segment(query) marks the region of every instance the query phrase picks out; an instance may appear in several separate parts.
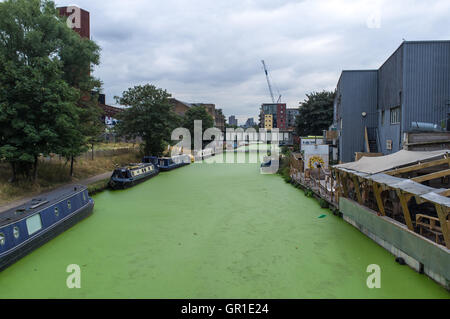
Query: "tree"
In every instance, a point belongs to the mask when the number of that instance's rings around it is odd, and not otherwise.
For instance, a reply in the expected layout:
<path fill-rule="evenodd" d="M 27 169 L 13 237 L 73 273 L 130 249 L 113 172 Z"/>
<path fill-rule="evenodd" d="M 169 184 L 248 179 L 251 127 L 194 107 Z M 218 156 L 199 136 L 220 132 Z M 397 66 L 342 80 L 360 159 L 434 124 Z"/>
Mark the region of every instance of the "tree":
<path fill-rule="evenodd" d="M 321 92 L 314 92 L 307 94 L 307 98 L 301 103 L 299 108 L 300 112 L 296 119 L 296 132 L 299 136 L 316 135 L 323 135 L 323 130 L 327 130 L 333 121 L 333 105 L 335 94 L 334 92 L 326 91 L 325 90 Z"/>
<path fill-rule="evenodd" d="M 164 150 L 164 145 L 170 141 L 172 130 L 176 127 L 179 122 L 178 116 L 174 113 L 173 106 L 168 99 L 172 96 L 167 91 L 156 87 L 153 85 L 148 84 L 141 86 L 136 86 L 127 90 L 122 93 L 122 97 L 114 97 L 119 104 L 129 106 L 117 116 L 119 121 L 116 126 L 116 130 L 119 136 L 123 136 L 130 139 L 141 137 L 144 142 L 144 155 L 161 155 Z"/>
<path fill-rule="evenodd" d="M 204 133 L 208 128 L 212 128 L 214 125 L 214 120 L 212 116 L 208 113 L 205 106 L 198 105 L 200 106 L 192 106 L 185 114 L 183 121 L 183 127 L 189 130 L 191 137 L 191 147 L 193 150 L 194 136 L 194 125 L 196 120 L 202 121 L 202 136 L 203 146 L 209 142 L 207 141 L 203 141 L 203 137 Z"/>
<path fill-rule="evenodd" d="M 46 0 L 8 0 L 0 3 L 0 139 L 0 158 L 11 163 L 14 181 L 19 173 L 29 176 L 32 168 L 32 178 L 36 179 L 39 156 L 55 152 L 65 156 L 70 153 L 72 157 L 78 155 L 86 141 L 82 127 L 83 112 L 78 106 L 85 95 L 85 90 L 91 86 L 87 85 L 91 63 L 98 63 L 99 49 L 91 40 L 83 39 L 66 25 L 64 19 L 60 18 L 53 2 Z"/>
<path fill-rule="evenodd" d="M 101 121 L 102 110 L 98 104 L 98 92 L 100 92 L 102 84 L 100 80 L 92 76 L 93 66 L 99 64 L 100 56 L 100 48 L 96 43 L 86 38 L 81 38 L 76 32 L 69 32 L 61 47 L 60 55 L 63 62 L 64 80 L 72 87 L 78 91 L 80 97 L 76 104 L 79 106 L 78 129 L 73 132 L 71 140 L 66 143 L 62 155 L 68 160 L 70 160 L 70 176 L 73 176 L 73 171 L 74 159 L 79 155 L 88 150 L 88 144 L 92 147 L 94 143 L 98 142 L 100 134 L 105 131 L 105 125 Z M 68 18 L 62 17 L 63 21 Z"/>

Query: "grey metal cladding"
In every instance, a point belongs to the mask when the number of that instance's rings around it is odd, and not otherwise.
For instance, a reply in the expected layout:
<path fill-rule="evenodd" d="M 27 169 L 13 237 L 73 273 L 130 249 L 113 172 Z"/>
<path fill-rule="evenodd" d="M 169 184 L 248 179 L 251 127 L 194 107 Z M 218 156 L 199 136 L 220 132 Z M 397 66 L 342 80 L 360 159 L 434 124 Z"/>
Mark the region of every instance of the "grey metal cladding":
<path fill-rule="evenodd" d="M 354 71 L 343 71 L 338 85 L 337 92 L 338 100 L 340 96 L 340 103 L 337 103 L 338 113 L 338 125 L 341 118 L 343 122 L 343 128 L 340 139 L 341 145 L 340 161 L 347 162 L 354 160 L 355 152 L 365 151 L 364 127 L 377 127 L 377 81 L 378 75 L 377 70 L 364 70 L 360 71 L 356 70 Z M 361 116 L 364 111 L 368 115 L 365 117 Z"/>
<path fill-rule="evenodd" d="M 450 41 L 424 41 L 422 42 L 404 42 L 404 49 L 403 95 L 402 130 L 404 132 L 410 130 L 412 121 L 427 122 L 440 125 L 444 123 L 450 111 Z"/>

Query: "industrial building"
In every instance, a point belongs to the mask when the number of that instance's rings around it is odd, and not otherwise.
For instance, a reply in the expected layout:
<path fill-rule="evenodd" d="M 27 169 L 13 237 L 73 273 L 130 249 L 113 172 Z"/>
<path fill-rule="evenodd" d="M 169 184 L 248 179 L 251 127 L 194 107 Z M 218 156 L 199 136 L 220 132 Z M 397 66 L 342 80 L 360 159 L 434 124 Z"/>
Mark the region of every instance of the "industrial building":
<path fill-rule="evenodd" d="M 251 128 L 255 126 L 254 118 L 248 118 L 246 122 L 243 127 L 246 129 Z"/>
<path fill-rule="evenodd" d="M 273 127 L 273 115 L 271 114 L 268 114 L 264 115 L 264 128 L 267 130 L 271 130 Z"/>
<path fill-rule="evenodd" d="M 296 119 L 300 114 L 300 110 L 297 108 L 289 108 L 285 111 L 287 111 L 287 128 L 290 129 L 294 130 L 296 125 Z"/>
<path fill-rule="evenodd" d="M 68 17 L 68 25 L 83 38 L 90 39 L 90 13 L 87 11 L 76 6 L 72 5 L 73 6 L 57 7 L 60 16 Z M 115 125 L 117 122 L 117 115 L 124 110 L 117 107 L 111 106 L 106 104 L 106 99 L 105 94 L 99 94 L 98 105 L 103 111 L 101 116 L 103 123 L 110 127 Z M 93 92 L 94 94 L 99 92 Z"/>
<path fill-rule="evenodd" d="M 287 126 L 287 121 L 286 104 L 278 104 L 262 104 L 260 111 L 260 127 L 268 129 L 277 128 L 280 130 L 286 130 Z M 266 119 L 272 119 L 272 124 L 270 128 L 267 128 Z M 271 115 L 271 117 L 267 117 L 267 115 Z"/>
<path fill-rule="evenodd" d="M 357 152 L 382 154 L 387 155 L 397 152 L 402 149 L 415 150 L 436 150 L 450 147 L 450 41 L 405 41 L 400 46 L 377 70 L 347 70 L 343 71 L 338 82 L 334 104 L 334 123 L 331 129 L 339 131 L 337 144 L 340 162 L 355 161 Z"/>
<path fill-rule="evenodd" d="M 225 131 L 225 117 L 223 114 L 222 109 L 216 109 L 215 104 L 195 103 L 190 103 L 184 102 L 174 98 L 170 98 L 169 100 L 174 107 L 175 113 L 183 117 L 189 109 L 194 106 L 203 106 L 211 117 L 213 118 L 214 122 L 214 126 L 219 129 L 223 132 Z"/>
<path fill-rule="evenodd" d="M 229 119 L 228 124 L 232 126 L 236 126 L 238 125 L 238 121 L 234 115 L 230 116 Z"/>
<path fill-rule="evenodd" d="M 85 38 L 90 39 L 90 13 L 87 11 L 76 6 L 72 5 L 73 6 L 57 7 L 60 16 L 68 17 L 69 23 L 72 29 L 78 33 L 81 37 Z"/>

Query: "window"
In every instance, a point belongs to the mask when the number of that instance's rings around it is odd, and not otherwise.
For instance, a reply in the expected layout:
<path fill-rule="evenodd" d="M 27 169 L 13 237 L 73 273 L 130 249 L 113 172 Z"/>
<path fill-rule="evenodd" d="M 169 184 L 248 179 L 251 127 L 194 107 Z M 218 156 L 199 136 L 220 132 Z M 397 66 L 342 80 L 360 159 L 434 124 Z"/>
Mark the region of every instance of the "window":
<path fill-rule="evenodd" d="M 399 124 L 400 122 L 400 107 L 390 108 L 390 124 Z"/>
<path fill-rule="evenodd" d="M 5 235 L 2 233 L 0 233 L 0 245 L 3 246 L 5 245 Z"/>
<path fill-rule="evenodd" d="M 55 207 L 54 212 L 55 216 L 58 217 L 59 215 L 59 211 L 58 207 Z"/>
<path fill-rule="evenodd" d="M 37 214 L 31 217 L 26 220 L 27 230 L 28 228 L 28 234 L 31 235 L 37 232 L 42 229 L 42 223 L 41 219 L 40 214 Z"/>
<path fill-rule="evenodd" d="M 381 115 L 381 125 L 384 125 L 385 121 L 385 112 L 386 111 L 382 110 Z"/>
<path fill-rule="evenodd" d="M 85 192 L 83 192 L 82 197 L 83 197 L 83 201 L 86 201 L 86 196 Z"/>
<path fill-rule="evenodd" d="M 67 202 L 67 206 L 70 211 L 71 209 L 71 202 L 69 199 Z"/>
<path fill-rule="evenodd" d="M 13 232 L 14 237 L 17 239 L 19 238 L 20 234 L 19 228 L 18 227 L 14 227 Z"/>
<path fill-rule="evenodd" d="M 388 150 L 392 150 L 392 144 L 393 144 L 392 140 L 387 140 L 386 143 L 386 149 Z"/>

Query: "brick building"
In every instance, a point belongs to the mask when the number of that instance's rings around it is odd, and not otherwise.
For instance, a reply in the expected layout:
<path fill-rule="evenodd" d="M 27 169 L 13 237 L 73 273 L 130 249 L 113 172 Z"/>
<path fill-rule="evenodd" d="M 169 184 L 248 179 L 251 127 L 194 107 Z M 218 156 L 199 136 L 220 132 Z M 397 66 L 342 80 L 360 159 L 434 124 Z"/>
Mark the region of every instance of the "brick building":
<path fill-rule="evenodd" d="M 263 128 L 266 126 L 266 115 L 272 115 L 272 128 L 277 128 L 281 130 L 286 130 L 287 126 L 287 119 L 286 104 L 262 104 L 260 111 L 260 127 Z"/>

